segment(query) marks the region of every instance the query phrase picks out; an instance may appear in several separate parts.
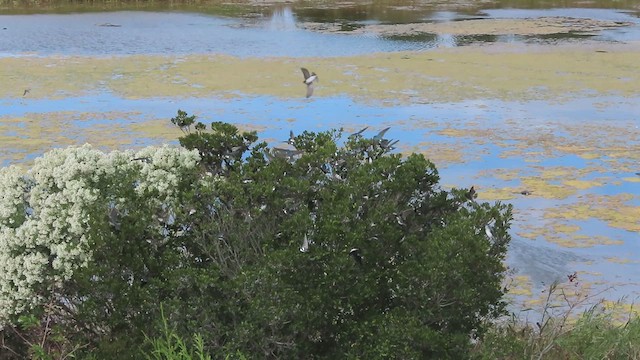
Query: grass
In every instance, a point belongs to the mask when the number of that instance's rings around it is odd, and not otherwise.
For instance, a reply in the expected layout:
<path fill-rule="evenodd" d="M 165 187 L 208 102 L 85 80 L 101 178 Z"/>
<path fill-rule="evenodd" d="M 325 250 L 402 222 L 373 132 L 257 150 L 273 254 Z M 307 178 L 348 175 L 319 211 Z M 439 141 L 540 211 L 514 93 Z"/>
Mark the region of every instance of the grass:
<path fill-rule="evenodd" d="M 620 322 L 617 311 L 604 305 L 604 301 L 598 301 L 593 305 L 588 305 L 602 293 L 592 295 L 555 283 L 548 288 L 546 300 L 539 310 L 539 321 L 528 321 L 514 315 L 498 323 L 492 324 L 484 338 L 476 344 L 473 354 L 475 359 L 529 359 L 533 360 L 552 359 L 580 360 L 585 359 L 640 359 L 640 319 L 634 311 L 629 312 L 626 321 Z"/>
<path fill-rule="evenodd" d="M 188 343 L 179 336 L 173 329 L 169 328 L 162 306 L 161 305 L 162 336 L 155 338 L 146 337 L 146 341 L 151 345 L 152 350 L 144 354 L 144 359 L 149 360 L 212 360 L 211 356 L 204 351 L 204 341 L 202 335 L 198 334 L 194 334 L 191 343 Z"/>

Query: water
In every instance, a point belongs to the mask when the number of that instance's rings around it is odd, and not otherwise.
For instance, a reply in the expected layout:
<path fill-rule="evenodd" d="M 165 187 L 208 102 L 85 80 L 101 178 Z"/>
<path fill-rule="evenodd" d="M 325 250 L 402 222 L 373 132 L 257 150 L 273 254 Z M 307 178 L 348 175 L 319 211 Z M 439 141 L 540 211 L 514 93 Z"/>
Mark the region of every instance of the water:
<path fill-rule="evenodd" d="M 450 47 L 489 42 L 547 42 L 560 40 L 579 40 L 586 37 L 602 41 L 626 41 L 640 38 L 640 20 L 636 13 L 604 9 L 484 10 L 472 16 L 456 12 L 432 12 L 419 18 L 418 22 L 437 22 L 460 21 L 467 19 L 521 18 L 544 16 L 561 16 L 588 17 L 593 19 L 630 22 L 636 25 L 603 32 L 599 35 L 574 33 L 566 33 L 536 36 L 466 35 L 427 34 L 407 36 L 381 36 L 374 34 L 355 35 L 323 33 L 302 29 L 299 25 L 301 21 L 320 21 L 324 16 L 299 15 L 290 7 L 273 8 L 268 16 L 253 18 L 235 18 L 214 16 L 200 13 L 176 12 L 149 12 L 131 11 L 87 13 L 14 15 L 0 15 L 0 49 L 0 56 L 14 56 L 32 54 L 41 56 L 56 55 L 108 55 L 169 54 L 174 55 L 219 53 L 243 57 L 251 56 L 260 57 L 280 56 L 295 57 L 321 57 L 357 55 L 378 52 L 427 50 L 436 47 Z M 360 20 L 343 19 L 344 26 L 354 28 L 366 24 L 387 22 L 374 19 L 364 18 Z"/>
<path fill-rule="evenodd" d="M 623 129 L 637 129 L 640 124 L 640 97 L 580 97 L 560 103 L 545 101 L 502 101 L 487 99 L 451 103 L 396 105 L 392 107 L 374 103 L 363 104 L 347 96 L 286 99 L 264 96 L 243 96 L 233 99 L 207 98 L 165 98 L 125 99 L 98 89 L 88 96 L 70 96 L 60 99 L 14 98 L 0 99 L 0 128 L 3 118 L 24 118 L 24 122 L 12 123 L 12 129 L 0 130 L 0 136 L 19 137 L 20 130 L 33 130 L 44 143 L 29 150 L 10 148 L 0 143 L 0 160 L 3 167 L 16 160 L 29 161 L 52 146 L 64 146 L 104 138 L 105 129 L 120 140 L 118 147 L 141 146 L 177 140 L 163 136 L 141 135 L 133 127 L 150 125 L 156 118 L 167 123 L 179 108 L 198 115 L 203 122 L 224 121 L 259 130 L 261 138 L 277 143 L 287 138 L 289 131 L 319 131 L 342 128 L 347 132 L 369 126 L 374 131 L 390 125 L 389 138 L 400 139 L 405 150 L 421 150 L 430 158 L 450 148 L 460 152 L 461 162 L 439 157 L 435 161 L 445 186 L 475 186 L 481 189 L 524 186 L 520 178 L 539 176 L 539 168 L 567 167 L 600 169 L 578 177 L 584 181 L 605 177 L 612 180 L 561 199 L 517 196 L 509 200 L 517 209 L 508 263 L 520 274 L 528 275 L 536 289 L 578 270 L 602 273 L 580 275 L 586 279 L 604 280 L 617 287 L 606 295 L 613 300 L 624 296 L 637 297 L 640 282 L 638 233 L 615 227 L 601 219 L 567 220 L 568 224 L 580 225 L 579 234 L 604 235 L 622 241 L 622 245 L 598 245 L 584 249 L 566 248 L 541 238 L 530 240 L 521 235 L 532 224 L 552 224 L 543 214 L 550 209 L 561 209 L 590 195 L 640 194 L 640 183 L 620 181 L 624 177 L 634 177 L 634 172 L 611 168 L 608 158 L 586 159 L 573 154 L 532 155 L 538 162 L 532 165 L 525 156 L 502 156 L 512 151 L 522 151 L 522 133 L 548 133 L 571 140 L 588 134 L 572 132 L 583 124 L 604 124 Z M 543 9 L 486 8 L 408 9 L 394 7 L 369 9 L 356 5 L 336 9 L 329 7 L 284 6 L 245 10 L 236 16 L 182 11 L 135 11 L 0 15 L 0 56 L 85 55 L 89 56 L 223 54 L 245 57 L 330 57 L 396 51 L 426 51 L 438 47 L 452 47 L 486 43 L 545 43 L 593 41 L 603 42 L 640 41 L 640 22 L 637 10 L 565 8 Z M 631 22 L 635 25 L 593 34 L 555 34 L 540 36 L 504 35 L 463 35 L 431 34 L 385 37 L 375 35 L 327 34 L 301 29 L 301 22 L 340 22 L 346 30 L 370 24 L 425 22 L 456 22 L 475 19 L 527 18 L 541 16 L 587 17 L 592 19 Z M 442 135 L 448 129 L 466 130 L 470 122 L 480 123 L 477 128 L 489 134 L 490 139 L 472 135 L 457 137 Z M 496 178 L 490 172 L 517 170 L 519 176 L 512 180 Z M 619 141 L 629 147 L 640 147 L 640 139 L 627 137 L 621 132 Z M 53 113 L 66 114 L 52 123 L 27 120 L 31 118 L 45 119 Z M 627 264 L 610 263 L 607 258 L 629 259 L 635 262 Z M 526 150 L 544 151 L 544 145 L 527 144 Z M 637 196 L 624 204 L 640 207 Z M 101 117 L 85 114 L 108 114 Z"/>

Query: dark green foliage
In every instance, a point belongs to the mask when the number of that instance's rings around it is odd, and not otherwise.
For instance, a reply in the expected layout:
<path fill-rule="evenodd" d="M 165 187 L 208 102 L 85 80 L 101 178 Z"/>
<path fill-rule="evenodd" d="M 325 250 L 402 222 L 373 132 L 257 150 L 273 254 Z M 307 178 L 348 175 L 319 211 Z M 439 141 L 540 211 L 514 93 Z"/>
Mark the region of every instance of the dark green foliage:
<path fill-rule="evenodd" d="M 240 154 L 231 167 L 220 163 L 220 147 L 203 151 L 202 144 L 223 144 L 209 139 L 225 134 L 234 139 L 234 146 L 249 145 L 255 138 L 240 136 L 225 124 L 213 123 L 211 133 L 190 134 L 180 142 L 185 146 L 199 149 L 211 163 L 204 165 L 209 169 L 219 169 L 225 180 L 217 182 L 208 203 L 216 205 L 198 221 L 191 234 L 225 284 L 230 287 L 216 302 L 226 302 L 224 318 L 215 324 L 220 335 L 211 345 L 229 352 L 241 351 L 254 357 L 317 358 L 351 357 L 376 358 L 395 356 L 402 358 L 420 357 L 461 358 L 469 352 L 469 336 L 482 333 L 482 319 L 498 316 L 503 309 L 501 283 L 504 270 L 503 260 L 509 238 L 507 232 L 510 210 L 507 206 L 482 204 L 465 199 L 466 191 L 447 192 L 438 187 L 438 175 L 434 165 L 419 154 L 404 159 L 386 152 L 379 140 L 354 137 L 339 147 L 340 133 L 303 133 L 292 141 L 303 153 L 289 157 L 260 145 L 242 163 Z M 361 264 L 348 254 L 352 248 L 357 248 L 362 260 Z M 305 237 L 308 241 L 308 251 L 301 252 Z M 485 225 L 491 229 L 491 237 L 485 232 Z"/>
<path fill-rule="evenodd" d="M 202 163 L 207 170 L 215 174 L 224 174 L 229 175 L 234 168 L 242 163 L 242 155 L 248 150 L 249 146 L 257 140 L 257 136 L 255 132 L 239 134 L 237 128 L 230 124 L 219 122 L 215 122 L 211 124 L 211 132 L 206 132 L 206 126 L 201 123 L 195 123 L 196 116 L 188 116 L 186 112 L 178 109 L 178 115 L 170 120 L 172 123 L 180 128 L 186 135 L 180 138 L 180 144 L 184 147 L 190 149 L 197 149 L 202 157 Z M 195 132 L 191 132 L 191 125 L 193 125 Z"/>
<path fill-rule="evenodd" d="M 215 122 L 209 129 L 181 110 L 171 121 L 185 132 L 180 145 L 201 152 L 202 169 L 184 176 L 177 187 L 178 205 L 158 208 L 153 193 L 138 194 L 133 190 L 134 176 L 123 172 L 100 213 L 106 213 L 118 201 L 120 220 L 117 227 L 105 217 L 91 220 L 102 236 L 94 245 L 94 261 L 68 284 L 65 295 L 75 306 L 62 312 L 68 337 L 98 358 L 134 359 L 153 350 L 145 338 L 161 338 L 168 325 L 180 339 L 189 339 L 195 334 L 202 335 L 204 347 L 214 359 L 237 353 L 238 357 L 307 359 L 316 358 L 468 358 L 471 336 L 483 335 L 485 321 L 503 313 L 502 283 L 511 209 L 503 204 L 492 205 L 467 199 L 467 190 L 442 190 L 435 166 L 421 155 L 390 154 L 388 140 L 355 136 L 342 143 L 341 132 L 303 133 L 292 140 L 297 152 L 270 148 L 253 133 L 240 132 L 233 125 Z M 163 304 L 166 323 L 161 315 L 159 304 Z"/>

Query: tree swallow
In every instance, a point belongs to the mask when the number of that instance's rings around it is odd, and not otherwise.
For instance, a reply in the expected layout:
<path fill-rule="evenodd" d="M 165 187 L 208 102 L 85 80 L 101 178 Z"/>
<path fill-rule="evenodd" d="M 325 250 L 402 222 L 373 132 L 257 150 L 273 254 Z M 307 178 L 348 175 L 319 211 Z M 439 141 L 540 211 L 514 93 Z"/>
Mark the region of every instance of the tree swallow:
<path fill-rule="evenodd" d="M 368 126 L 366 126 L 366 127 L 357 132 L 353 133 L 348 136 L 348 139 L 354 138 L 358 136 L 361 136 L 363 132 L 367 130 L 368 128 Z"/>
<path fill-rule="evenodd" d="M 302 74 L 303 72 L 304 79 L 303 83 L 307 86 L 306 98 L 308 98 L 312 95 L 313 91 L 313 82 L 317 80 L 319 80 L 318 79 L 317 75 L 313 72 L 310 73 L 306 68 L 301 68 Z"/>
<path fill-rule="evenodd" d="M 383 138 L 385 134 L 390 128 L 391 127 L 388 127 L 382 130 L 376 135 L 373 138 L 374 141 L 378 142 L 383 139 Z"/>

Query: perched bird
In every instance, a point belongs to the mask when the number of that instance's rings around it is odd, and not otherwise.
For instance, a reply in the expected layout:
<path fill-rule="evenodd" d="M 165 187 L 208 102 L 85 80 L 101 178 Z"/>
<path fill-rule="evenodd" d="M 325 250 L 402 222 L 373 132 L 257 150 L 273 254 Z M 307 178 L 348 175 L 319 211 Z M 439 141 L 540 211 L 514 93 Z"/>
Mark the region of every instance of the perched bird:
<path fill-rule="evenodd" d="M 486 224 L 484 229 L 488 239 L 491 240 L 495 239 L 494 238 L 493 232 L 491 230 L 491 226 L 488 224 Z"/>
<path fill-rule="evenodd" d="M 349 256 L 353 257 L 353 258 L 356 262 L 358 265 L 362 265 L 363 256 L 360 254 L 360 250 L 357 248 L 352 248 L 349 253 Z"/>
<path fill-rule="evenodd" d="M 295 157 L 303 154 L 304 152 L 301 150 L 294 150 L 279 148 L 273 147 L 271 150 L 271 154 L 275 157 L 282 158 L 286 159 L 290 161 L 294 159 Z"/>
<path fill-rule="evenodd" d="M 308 252 L 309 248 L 309 243 L 307 235 L 305 234 L 302 245 L 299 250 L 304 253 Z"/>
<path fill-rule="evenodd" d="M 306 98 L 308 98 L 312 95 L 314 87 L 313 83 L 318 79 L 317 75 L 313 72 L 310 73 L 306 68 L 301 68 L 302 74 L 303 72 L 304 79 L 303 83 L 307 86 Z"/>
<path fill-rule="evenodd" d="M 522 195 L 527 196 L 532 194 L 532 192 L 528 190 L 524 190 L 519 193 Z"/>
<path fill-rule="evenodd" d="M 398 143 L 399 141 L 400 140 L 391 141 L 393 140 L 382 139 L 382 141 L 380 141 L 380 147 L 385 150 L 389 150 L 390 151 L 395 149 L 394 145 Z"/>
<path fill-rule="evenodd" d="M 225 159 L 229 159 L 232 157 L 236 157 L 241 156 L 243 152 L 247 149 L 245 145 L 239 145 L 241 146 L 236 146 L 228 148 L 224 155 L 223 155 Z"/>
<path fill-rule="evenodd" d="M 368 129 L 368 126 L 366 126 L 366 127 L 357 132 L 353 133 L 348 136 L 348 139 L 354 138 L 361 135 L 362 133 Z"/>
<path fill-rule="evenodd" d="M 139 157 L 131 159 L 131 161 L 140 161 L 146 163 L 151 163 L 151 157 Z"/>

